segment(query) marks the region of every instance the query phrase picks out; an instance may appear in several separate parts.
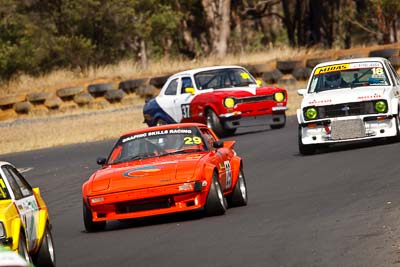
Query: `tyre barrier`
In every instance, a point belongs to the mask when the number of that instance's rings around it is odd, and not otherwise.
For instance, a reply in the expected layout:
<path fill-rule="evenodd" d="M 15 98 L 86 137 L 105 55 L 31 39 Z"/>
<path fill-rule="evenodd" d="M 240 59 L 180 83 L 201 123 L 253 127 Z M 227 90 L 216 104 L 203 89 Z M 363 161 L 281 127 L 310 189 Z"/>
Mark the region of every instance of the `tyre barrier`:
<path fill-rule="evenodd" d="M 118 88 L 129 94 L 135 92 L 140 86 L 145 85 L 148 81 L 150 79 L 146 78 L 141 78 L 143 79 L 136 79 L 123 81 L 119 83 Z"/>
<path fill-rule="evenodd" d="M 48 97 L 49 97 L 50 93 L 45 91 L 46 92 L 36 92 L 27 94 L 26 99 L 27 97 L 27 101 L 31 102 L 32 104 L 37 105 L 44 104 L 44 103 Z"/>
<path fill-rule="evenodd" d="M 388 59 L 389 58 L 393 56 L 398 56 L 399 54 L 399 48 L 384 48 L 386 49 L 381 49 L 373 50 L 369 52 L 369 57 L 383 57 Z"/>
<path fill-rule="evenodd" d="M 171 75 L 166 75 L 168 76 L 162 76 L 154 77 L 150 79 L 149 83 L 155 87 L 159 88 L 163 88 L 161 87 L 163 86 L 170 76 Z"/>
<path fill-rule="evenodd" d="M 297 60 L 290 60 L 280 61 L 278 60 L 276 64 L 277 69 L 281 71 L 283 74 L 287 74 L 291 73 L 294 69 L 298 68 L 303 67 L 303 61 Z"/>
<path fill-rule="evenodd" d="M 88 86 L 88 92 L 94 97 L 100 97 L 104 96 L 107 91 L 114 89 L 114 84 L 112 83 L 100 83 L 98 84 L 92 84 Z"/>
<path fill-rule="evenodd" d="M 68 87 L 59 89 L 56 91 L 56 95 L 62 99 L 64 101 L 69 101 L 73 99 L 75 95 L 83 91 L 83 86 L 77 86 L 73 87 Z"/>
<path fill-rule="evenodd" d="M 164 75 L 155 77 L 131 79 L 110 82 L 96 83 L 92 83 L 84 86 L 80 85 L 75 86 L 63 87 L 50 92 L 49 91 L 37 92 L 25 94 L 21 93 L 0 97 L 0 121 L 9 119 L 13 119 L 31 114 L 39 116 L 53 114 L 56 112 L 62 113 L 77 110 L 80 108 L 99 109 L 103 109 L 111 107 L 117 103 L 124 106 L 134 105 L 145 99 L 155 97 L 170 76 L 171 75 Z M 297 81 L 302 81 L 307 80 L 316 64 L 337 59 L 373 56 L 378 56 L 388 58 L 396 69 L 400 70 L 400 48 L 396 47 L 392 48 L 377 49 L 365 52 L 353 50 L 339 52 L 336 56 L 323 56 L 319 55 L 303 60 L 277 60 L 259 64 L 252 64 L 244 65 L 253 76 L 262 80 L 268 86 L 272 84 L 276 84 L 283 87 L 295 85 Z"/>

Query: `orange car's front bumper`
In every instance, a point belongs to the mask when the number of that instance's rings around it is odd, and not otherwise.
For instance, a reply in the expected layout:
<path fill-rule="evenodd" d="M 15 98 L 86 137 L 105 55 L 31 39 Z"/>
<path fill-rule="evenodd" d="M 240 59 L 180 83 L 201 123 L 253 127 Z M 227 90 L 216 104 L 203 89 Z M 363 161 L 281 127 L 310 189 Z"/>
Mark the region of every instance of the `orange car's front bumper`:
<path fill-rule="evenodd" d="M 194 210 L 201 208 L 205 205 L 208 191 L 207 188 L 207 183 L 198 181 L 186 183 L 136 190 L 115 193 L 91 197 L 88 198 L 88 203 L 90 203 L 90 209 L 92 213 L 93 221 L 99 221 L 116 220 L 136 218 L 180 212 Z"/>

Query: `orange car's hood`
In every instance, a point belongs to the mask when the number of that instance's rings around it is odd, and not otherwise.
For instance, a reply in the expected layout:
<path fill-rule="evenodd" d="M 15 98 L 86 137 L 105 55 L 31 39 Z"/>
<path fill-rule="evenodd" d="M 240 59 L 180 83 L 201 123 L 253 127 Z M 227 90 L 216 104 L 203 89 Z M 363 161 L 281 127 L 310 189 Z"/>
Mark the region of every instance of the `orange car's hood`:
<path fill-rule="evenodd" d="M 196 154 L 183 154 L 143 160 L 138 160 L 130 162 L 113 165 L 97 171 L 91 183 L 91 190 L 93 194 L 99 194 L 119 192 L 123 191 L 147 188 L 189 181 L 193 179 L 194 172 L 200 159 L 206 154 L 203 153 Z"/>

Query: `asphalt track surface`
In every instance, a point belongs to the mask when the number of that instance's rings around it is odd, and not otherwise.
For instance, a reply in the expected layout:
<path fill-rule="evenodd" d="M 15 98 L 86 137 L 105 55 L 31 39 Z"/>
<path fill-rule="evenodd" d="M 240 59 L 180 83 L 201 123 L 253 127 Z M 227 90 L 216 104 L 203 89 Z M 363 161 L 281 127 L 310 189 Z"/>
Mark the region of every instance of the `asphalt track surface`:
<path fill-rule="evenodd" d="M 225 215 L 214 217 L 202 217 L 196 214 L 185 214 L 161 217 L 127 223 L 111 222 L 103 233 L 85 233 L 82 218 L 81 185 L 97 167 L 95 161 L 98 156 L 106 156 L 115 141 L 80 144 L 16 154 L 0 155 L 0 159 L 10 161 L 20 168 L 29 168 L 25 175 L 33 186 L 39 186 L 50 210 L 58 266 L 261 266 L 400 266 L 400 166 L 399 161 L 400 143 L 381 143 L 341 146 L 309 156 L 300 156 L 297 147 L 297 126 L 294 118 L 289 118 L 287 126 L 280 130 L 252 129 L 239 131 L 237 135 L 231 138 L 237 140 L 236 150 L 244 159 L 244 169 L 248 187 L 249 206 L 229 209 Z"/>

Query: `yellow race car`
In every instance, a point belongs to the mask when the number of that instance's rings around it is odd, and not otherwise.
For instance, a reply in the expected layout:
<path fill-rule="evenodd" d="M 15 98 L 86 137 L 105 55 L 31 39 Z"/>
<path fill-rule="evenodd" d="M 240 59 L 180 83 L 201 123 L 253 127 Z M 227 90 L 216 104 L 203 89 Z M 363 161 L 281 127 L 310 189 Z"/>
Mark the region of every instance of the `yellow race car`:
<path fill-rule="evenodd" d="M 48 211 L 47 207 L 40 194 L 39 188 L 32 188 L 18 170 L 10 163 L 0 161 L 0 245 L 3 245 L 16 252 L 29 263 L 33 263 L 36 266 L 50 266 L 52 267 L 56 265 L 54 248 Z"/>

